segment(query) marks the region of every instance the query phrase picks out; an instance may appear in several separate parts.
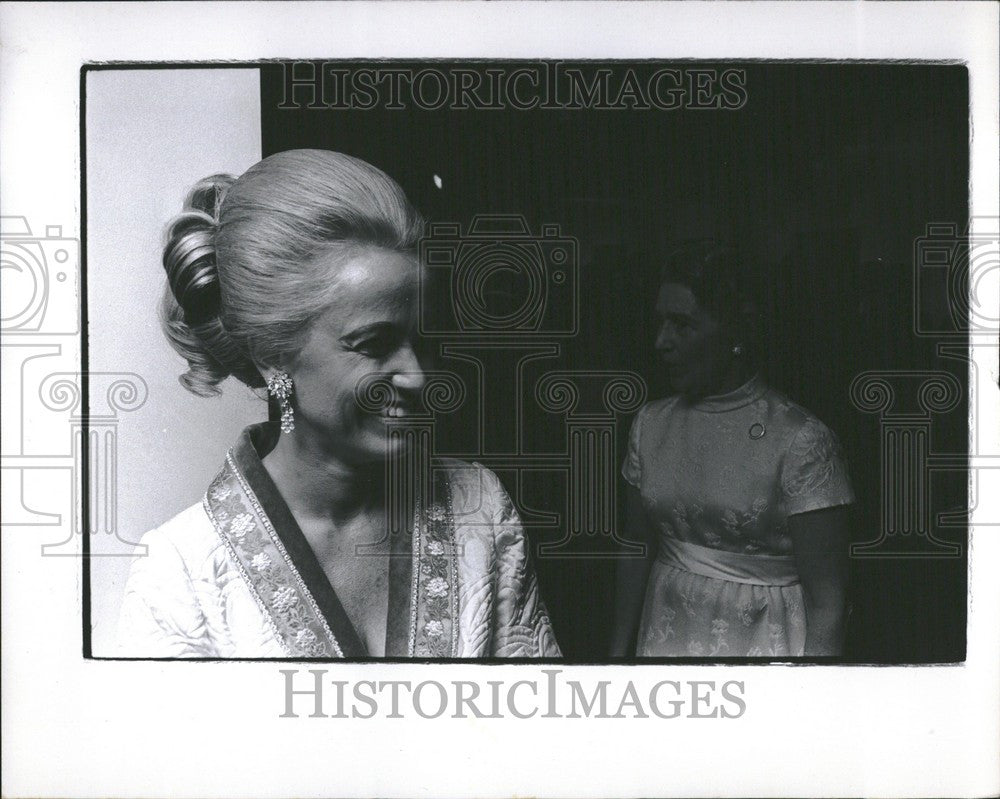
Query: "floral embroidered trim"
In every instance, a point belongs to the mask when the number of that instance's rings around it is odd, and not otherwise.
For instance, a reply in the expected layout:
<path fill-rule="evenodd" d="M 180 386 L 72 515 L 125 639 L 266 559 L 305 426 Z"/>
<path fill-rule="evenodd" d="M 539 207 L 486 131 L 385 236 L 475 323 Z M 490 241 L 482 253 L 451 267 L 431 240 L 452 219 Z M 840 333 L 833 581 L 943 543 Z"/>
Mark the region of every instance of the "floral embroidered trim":
<path fill-rule="evenodd" d="M 209 500 L 210 494 L 217 485 L 220 475 L 206 493 L 203 499 L 203 507 L 213 525 L 246 584 L 253 599 L 275 638 L 287 651 L 281 634 L 265 604 L 255 587 L 236 551 L 223 529 L 223 525 L 228 517 L 226 511 L 220 511 L 217 516 Z M 229 493 L 224 487 L 217 496 L 224 496 Z"/>
<path fill-rule="evenodd" d="M 451 657 L 458 657 L 459 645 L 459 592 L 458 569 L 458 556 L 457 541 L 453 522 L 454 517 L 450 487 L 446 494 L 447 510 L 447 529 L 449 549 L 449 577 L 453 589 L 451 595 Z"/>
<path fill-rule="evenodd" d="M 344 656 L 337 641 L 297 571 L 266 514 L 236 466 L 230 453 L 223 468 L 212 483 L 203 501 L 204 507 L 237 566 L 275 636 L 289 655 L 307 657 Z"/>
<path fill-rule="evenodd" d="M 436 503 L 429 507 L 417 526 L 414 539 L 414 568 L 411 604 L 411 654 L 418 656 L 453 657 L 457 656 L 458 632 L 456 621 L 458 617 L 457 572 L 453 519 L 450 497 L 450 487 L 446 485 L 446 504 Z M 419 527 L 424 527 L 424 534 L 420 533 Z"/>
<path fill-rule="evenodd" d="M 411 567 L 410 613 L 408 643 L 408 654 L 411 658 L 415 655 L 418 614 L 418 591 L 420 568 L 422 509 L 418 500 L 415 509 L 412 546 Z"/>

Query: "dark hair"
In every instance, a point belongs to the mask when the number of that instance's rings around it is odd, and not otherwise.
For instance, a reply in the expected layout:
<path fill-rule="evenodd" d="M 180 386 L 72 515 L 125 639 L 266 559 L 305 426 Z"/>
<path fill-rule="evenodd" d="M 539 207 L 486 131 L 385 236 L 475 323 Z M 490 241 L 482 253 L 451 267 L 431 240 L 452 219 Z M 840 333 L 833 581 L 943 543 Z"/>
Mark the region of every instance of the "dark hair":
<path fill-rule="evenodd" d="M 327 150 L 293 150 L 272 155 L 249 169 L 241 178 L 216 174 L 201 181 L 189 192 L 183 212 L 170 223 L 162 261 L 169 282 L 161 302 L 161 321 L 170 344 L 187 360 L 189 368 L 180 381 L 189 390 L 204 397 L 218 392 L 217 385 L 231 374 L 254 389 L 265 384 L 257 366 L 275 366 L 299 349 L 308 326 L 330 303 L 337 284 L 328 268 L 367 246 L 403 252 L 413 252 L 424 223 L 401 189 L 387 174 L 362 160 Z M 342 257 L 317 268 L 314 257 L 320 251 L 341 253 Z"/>
<path fill-rule="evenodd" d="M 756 272 L 751 263 L 734 247 L 713 238 L 671 243 L 647 254 L 647 262 L 657 276 L 657 292 L 664 283 L 675 283 L 689 288 L 700 306 L 736 337 L 748 353 L 757 349 L 759 334 L 759 304 Z"/>

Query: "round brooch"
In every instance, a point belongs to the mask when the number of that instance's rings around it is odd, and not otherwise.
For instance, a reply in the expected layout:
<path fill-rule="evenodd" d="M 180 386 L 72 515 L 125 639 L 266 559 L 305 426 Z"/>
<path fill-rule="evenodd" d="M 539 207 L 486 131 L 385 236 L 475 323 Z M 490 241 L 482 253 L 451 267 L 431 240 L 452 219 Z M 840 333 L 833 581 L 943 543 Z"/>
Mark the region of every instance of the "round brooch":
<path fill-rule="evenodd" d="M 756 440 L 761 439 L 765 434 L 765 429 L 764 425 L 756 421 L 749 429 L 749 435 L 751 439 Z"/>

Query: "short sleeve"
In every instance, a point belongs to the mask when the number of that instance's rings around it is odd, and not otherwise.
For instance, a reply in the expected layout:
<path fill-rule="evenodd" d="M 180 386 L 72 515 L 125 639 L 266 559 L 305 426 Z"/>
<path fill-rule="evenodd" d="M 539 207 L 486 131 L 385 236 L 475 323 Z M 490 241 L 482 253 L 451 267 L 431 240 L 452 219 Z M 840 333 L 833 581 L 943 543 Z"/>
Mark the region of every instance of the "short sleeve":
<path fill-rule="evenodd" d="M 634 419 L 630 430 L 627 450 L 621 470 L 622 477 L 630 484 L 637 488 L 641 485 L 641 464 L 639 454 L 639 445 L 641 437 L 642 422 L 645 410 L 645 406 L 639 410 Z"/>
<path fill-rule="evenodd" d="M 836 437 L 831 430 L 815 418 L 809 418 L 795 436 L 784 458 L 781 476 L 781 485 L 787 514 L 792 515 L 852 503 L 855 499 L 844 460 Z"/>

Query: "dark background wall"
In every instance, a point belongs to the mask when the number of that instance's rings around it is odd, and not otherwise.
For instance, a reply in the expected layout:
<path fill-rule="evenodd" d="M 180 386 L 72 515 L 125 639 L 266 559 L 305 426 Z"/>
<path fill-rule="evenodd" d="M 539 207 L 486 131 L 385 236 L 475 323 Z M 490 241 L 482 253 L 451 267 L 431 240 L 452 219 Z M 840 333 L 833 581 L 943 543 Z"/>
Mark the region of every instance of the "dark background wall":
<path fill-rule="evenodd" d="M 423 110 L 287 108 L 285 68 L 272 63 L 261 71 L 262 155 L 300 147 L 332 148 L 368 160 L 394 177 L 429 220 L 469 224 L 477 214 L 522 214 L 534 232 L 551 223 L 580 242 L 580 334 L 559 340 L 560 356 L 535 364 L 540 369 L 632 370 L 644 376 L 653 398 L 666 391 L 652 349 L 653 328 L 648 276 L 638 273 L 629 255 L 648 238 L 722 237 L 738 244 L 763 277 L 768 321 L 764 368 L 772 383 L 822 418 L 840 436 L 855 483 L 854 540 L 860 543 L 879 539 L 881 487 L 880 418 L 853 406 L 848 387 L 865 370 L 948 372 L 967 386 L 966 364 L 937 355 L 938 340 L 915 334 L 914 297 L 923 321 L 945 326 L 950 318 L 946 282 L 938 271 L 927 289 L 915 294 L 913 247 L 928 223 L 951 222 L 961 230 L 967 221 L 968 127 L 967 73 L 963 67 L 938 65 L 724 64 L 746 70 L 746 103 L 739 110 Z M 965 528 L 943 527 L 933 520 L 944 511 L 963 511 L 967 477 L 960 468 L 934 476 L 929 484 L 932 534 L 962 547 L 960 556 L 928 556 L 927 538 L 914 534 L 893 541 L 913 556 L 853 557 L 848 660 L 874 663 L 941 662 L 964 660 L 966 593 Z M 536 565 L 564 654 L 582 662 L 604 659 L 613 611 L 613 542 L 578 539 Z M 536 544 L 562 537 L 539 513 L 565 513 L 565 481 L 549 470 L 523 474 L 495 468 L 525 513 L 529 535 Z M 965 389 L 952 410 L 931 416 L 931 450 L 961 455 L 967 451 Z M 564 450 L 564 421 L 528 402 L 522 430 L 535 452 Z M 483 424 L 468 405 L 441 423 L 439 450 L 474 455 L 474 435 Z M 498 443 L 516 434 L 512 417 L 493 414 L 487 431 Z M 519 356 L 512 350 L 493 353 L 490 374 L 508 374 Z M 629 418 L 618 422 L 619 459 Z M 445 357 L 441 365 L 460 372 L 468 366 Z M 439 70 L 471 63 L 433 62 Z M 513 61 L 489 64 L 516 69 Z"/>

